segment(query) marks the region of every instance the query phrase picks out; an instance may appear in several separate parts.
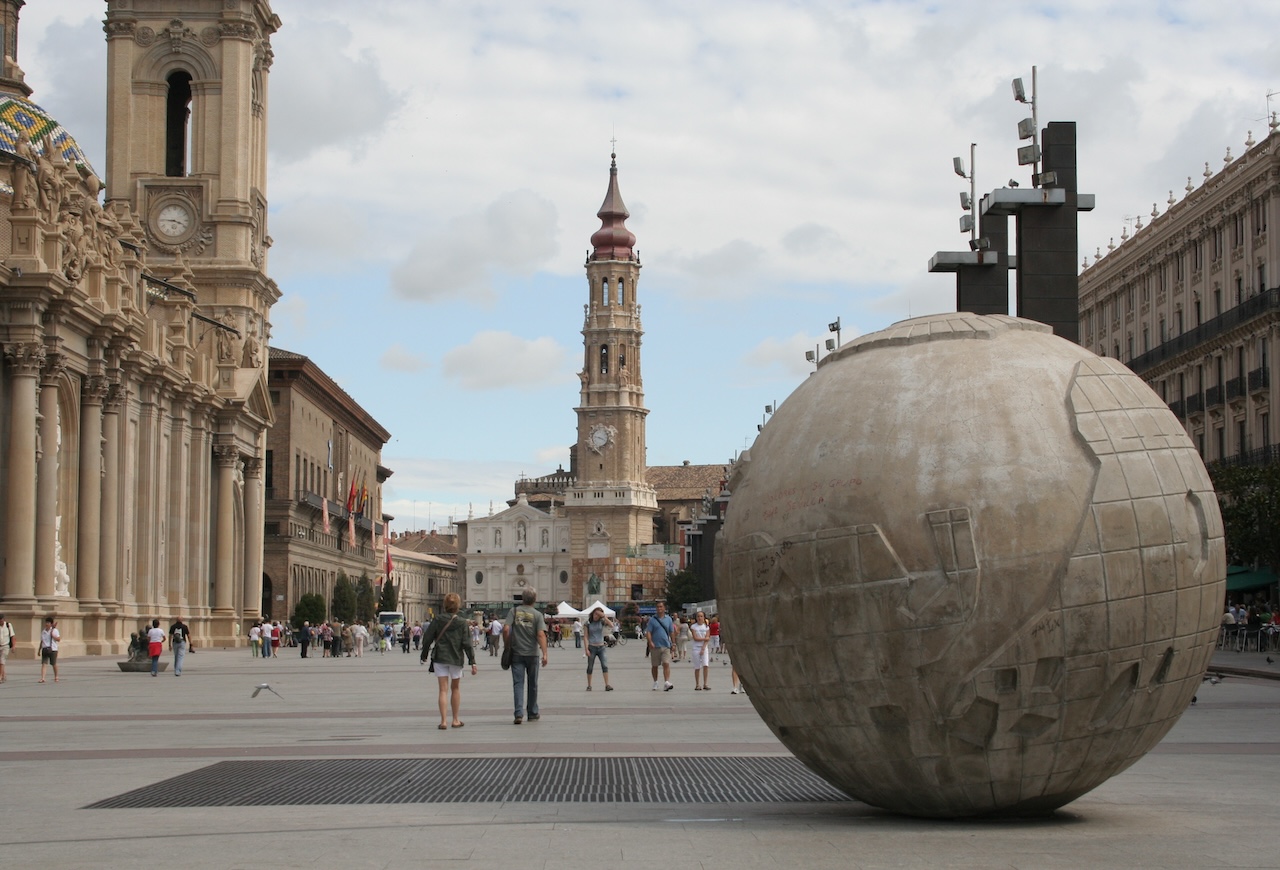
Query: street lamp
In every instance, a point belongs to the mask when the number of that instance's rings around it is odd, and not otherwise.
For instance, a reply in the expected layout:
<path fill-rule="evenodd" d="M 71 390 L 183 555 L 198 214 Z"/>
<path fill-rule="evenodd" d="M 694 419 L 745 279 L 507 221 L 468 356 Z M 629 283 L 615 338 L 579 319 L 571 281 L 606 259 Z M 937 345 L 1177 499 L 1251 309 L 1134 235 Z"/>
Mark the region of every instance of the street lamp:
<path fill-rule="evenodd" d="M 964 160 L 960 157 L 953 157 L 953 169 L 957 175 L 968 180 L 970 184 L 970 191 L 960 193 L 960 201 L 962 209 L 969 213 L 961 216 L 959 223 L 960 231 L 970 235 L 969 248 L 974 251 L 988 247 L 977 237 L 978 223 L 976 216 L 973 212 L 976 201 L 976 143 L 971 143 L 969 170 L 966 174 Z"/>
<path fill-rule="evenodd" d="M 835 345 L 837 348 L 840 344 L 841 321 L 838 316 L 836 321 L 828 324 L 829 332 L 834 332 L 836 335 Z M 828 351 L 835 349 L 828 342 Z"/>

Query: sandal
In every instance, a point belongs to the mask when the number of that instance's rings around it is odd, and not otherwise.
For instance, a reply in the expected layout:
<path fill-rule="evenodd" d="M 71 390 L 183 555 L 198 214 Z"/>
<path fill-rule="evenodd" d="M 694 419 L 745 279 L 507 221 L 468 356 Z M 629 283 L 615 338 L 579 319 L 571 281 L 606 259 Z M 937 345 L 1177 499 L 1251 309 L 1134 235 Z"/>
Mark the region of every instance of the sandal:
<path fill-rule="evenodd" d="M 438 724 L 438 730 L 448 730 L 448 726 L 444 724 L 440 724 L 439 726 Z"/>

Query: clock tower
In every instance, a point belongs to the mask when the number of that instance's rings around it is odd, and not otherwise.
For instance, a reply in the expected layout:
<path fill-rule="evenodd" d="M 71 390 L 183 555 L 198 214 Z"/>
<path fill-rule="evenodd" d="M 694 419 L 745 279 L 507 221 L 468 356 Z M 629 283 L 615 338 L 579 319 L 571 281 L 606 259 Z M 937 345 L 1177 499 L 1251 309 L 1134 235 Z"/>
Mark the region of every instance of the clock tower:
<path fill-rule="evenodd" d="M 149 301 L 174 303 L 177 312 L 165 329 L 178 345 L 171 361 L 191 376 L 191 388 L 178 387 L 157 376 L 143 381 L 134 400 L 166 426 L 172 440 L 192 443 L 190 462 L 211 488 L 214 522 L 197 533 L 209 543 L 210 617 L 214 642 L 236 642 L 236 624 L 261 612 L 265 436 L 273 418 L 266 382 L 270 309 L 281 293 L 267 274 L 267 79 L 273 56 L 269 37 L 282 25 L 266 0 L 109 0 L 105 26 L 108 44 L 106 206 L 125 225 L 138 227 L 134 238 L 145 250 L 144 282 Z M 108 367 L 130 352 L 124 345 L 106 350 Z M 192 410 L 180 404 L 184 389 L 190 394 Z"/>
<path fill-rule="evenodd" d="M 658 511 L 656 491 L 645 482 L 646 457 L 644 392 L 641 370 L 641 310 L 637 294 L 641 264 L 635 249 L 636 237 L 624 225 L 629 214 L 619 192 L 616 157 L 613 153 L 606 197 L 597 215 L 603 224 L 591 237 L 592 248 L 585 263 L 589 297 L 584 309 L 584 360 L 577 408 L 576 481 L 566 494 L 566 510 L 570 518 L 575 591 L 581 588 L 584 599 L 598 597 L 605 601 L 631 600 L 637 586 L 644 587 L 644 598 L 657 597 L 665 571 L 664 561 L 639 557 L 636 548 L 653 542 L 653 520 Z"/>

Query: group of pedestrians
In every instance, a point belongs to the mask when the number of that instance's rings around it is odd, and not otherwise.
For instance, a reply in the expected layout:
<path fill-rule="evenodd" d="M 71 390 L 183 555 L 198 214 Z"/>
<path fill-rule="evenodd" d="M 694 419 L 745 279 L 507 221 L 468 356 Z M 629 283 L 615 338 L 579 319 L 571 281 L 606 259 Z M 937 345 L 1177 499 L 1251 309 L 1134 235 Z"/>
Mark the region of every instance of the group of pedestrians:
<path fill-rule="evenodd" d="M 278 657 L 280 646 L 286 635 L 286 628 L 278 621 L 259 620 L 254 622 L 249 631 L 250 646 L 253 657 L 273 658 Z"/>
<path fill-rule="evenodd" d="M 166 639 L 174 656 L 174 675 L 181 677 L 184 660 L 191 644 L 191 634 L 189 626 L 183 621 L 180 615 L 175 616 L 167 631 L 160 627 L 160 620 L 153 617 L 150 627 L 145 633 L 145 637 L 151 662 L 151 676 L 158 677 L 160 659 L 163 654 Z"/>

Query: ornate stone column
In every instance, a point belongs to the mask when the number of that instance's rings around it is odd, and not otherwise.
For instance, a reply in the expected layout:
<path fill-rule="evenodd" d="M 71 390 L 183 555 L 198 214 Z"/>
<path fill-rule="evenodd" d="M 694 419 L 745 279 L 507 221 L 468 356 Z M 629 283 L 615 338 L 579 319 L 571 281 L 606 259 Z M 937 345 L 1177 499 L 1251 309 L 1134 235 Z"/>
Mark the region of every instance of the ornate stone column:
<path fill-rule="evenodd" d="M 7 603 L 34 605 L 36 474 L 36 440 L 37 381 L 44 363 L 46 348 L 41 342 L 13 342 L 5 347 L 5 356 L 13 371 L 10 401 L 10 425 L 8 451 L 8 479 L 5 497 L 7 514 L 4 592 Z"/>
<path fill-rule="evenodd" d="M 37 474 L 34 581 L 36 595 L 41 598 L 53 596 L 55 591 L 58 501 L 58 479 L 59 381 L 65 369 L 66 358 L 57 352 L 46 352 L 46 359 L 40 382 L 39 407 L 39 431 L 40 449 Z M 64 530 L 64 541 L 69 535 L 69 530 Z"/>
<path fill-rule="evenodd" d="M 81 399 L 80 456 L 79 471 L 79 512 L 76 581 L 76 591 L 83 611 L 100 609 L 100 592 L 99 577 L 101 537 L 100 528 L 102 497 L 102 412 L 109 385 L 105 377 L 97 374 L 84 378 Z"/>
<path fill-rule="evenodd" d="M 218 498 L 216 524 L 216 548 L 213 609 L 215 614 L 228 615 L 234 611 L 235 524 L 234 519 L 234 476 L 239 454 L 235 445 L 215 445 L 214 452 L 217 465 L 217 486 Z"/>
<path fill-rule="evenodd" d="M 246 624 L 261 615 L 263 549 L 263 515 L 262 460 L 256 457 L 245 460 L 244 473 L 245 477 L 244 494 L 245 541 L 243 615 Z M 272 613 L 273 617 L 279 618 L 283 615 Z"/>
<path fill-rule="evenodd" d="M 111 384 L 104 403 L 102 420 L 103 440 L 103 465 L 100 537 L 99 596 L 104 605 L 113 611 L 119 608 L 118 570 L 119 558 L 119 524 L 118 520 L 119 500 L 120 413 L 124 395 L 123 384 L 116 382 Z"/>

